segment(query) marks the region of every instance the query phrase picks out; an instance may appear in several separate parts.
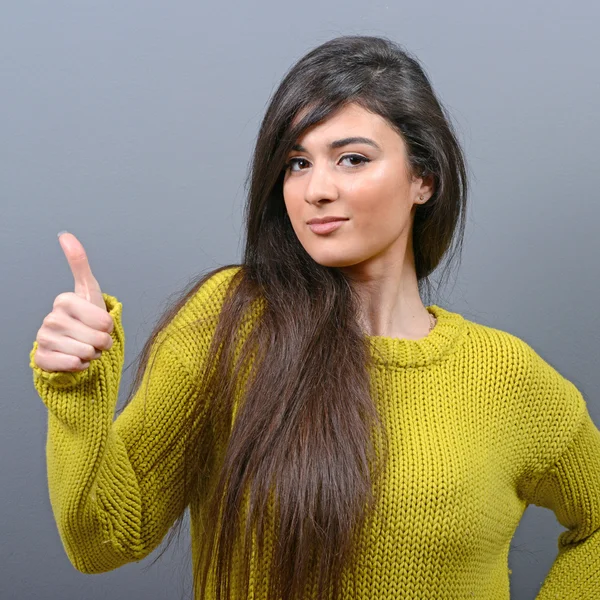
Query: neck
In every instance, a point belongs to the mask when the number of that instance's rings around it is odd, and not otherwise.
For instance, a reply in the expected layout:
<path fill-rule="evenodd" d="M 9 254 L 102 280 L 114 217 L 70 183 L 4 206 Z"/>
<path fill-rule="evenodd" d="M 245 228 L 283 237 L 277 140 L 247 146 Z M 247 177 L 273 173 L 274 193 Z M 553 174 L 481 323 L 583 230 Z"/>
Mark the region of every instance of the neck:
<path fill-rule="evenodd" d="M 368 335 L 410 339 L 420 339 L 428 335 L 431 327 L 431 319 L 430 314 L 420 298 L 414 264 L 408 261 L 401 270 L 396 268 L 377 274 L 373 270 L 367 275 L 363 272 L 359 280 L 354 273 L 355 286 L 361 300 L 361 308 L 360 321 L 364 331 Z"/>
<path fill-rule="evenodd" d="M 381 314 L 363 313 L 361 320 L 363 329 L 367 335 L 416 340 L 420 339 L 428 335 L 432 327 L 432 319 L 430 314 L 419 298 L 419 303 L 409 304 L 405 304 L 394 312 L 389 314 L 387 318 L 381 316 Z"/>

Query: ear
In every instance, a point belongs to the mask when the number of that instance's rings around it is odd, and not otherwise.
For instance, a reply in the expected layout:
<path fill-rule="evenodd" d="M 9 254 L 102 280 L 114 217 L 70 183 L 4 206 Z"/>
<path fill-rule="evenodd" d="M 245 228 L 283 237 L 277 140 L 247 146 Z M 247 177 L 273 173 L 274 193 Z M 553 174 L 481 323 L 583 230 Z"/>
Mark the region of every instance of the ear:
<path fill-rule="evenodd" d="M 434 194 L 435 190 L 435 184 L 434 177 L 431 173 L 421 178 L 421 185 L 418 191 L 418 203 L 424 203 L 428 201 L 430 197 Z M 423 197 L 423 201 L 419 200 L 422 195 Z"/>

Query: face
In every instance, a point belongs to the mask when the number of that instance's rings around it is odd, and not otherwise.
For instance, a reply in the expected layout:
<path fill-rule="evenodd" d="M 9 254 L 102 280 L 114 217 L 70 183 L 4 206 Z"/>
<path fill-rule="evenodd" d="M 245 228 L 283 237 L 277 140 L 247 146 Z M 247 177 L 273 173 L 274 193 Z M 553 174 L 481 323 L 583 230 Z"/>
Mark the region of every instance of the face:
<path fill-rule="evenodd" d="M 283 186 L 284 202 L 293 228 L 299 240 L 309 255 L 321 265 L 351 269 L 358 274 L 367 269 L 372 274 L 405 261 L 407 249 L 411 248 L 412 222 L 416 204 L 426 202 L 433 192 L 428 180 L 410 177 L 405 144 L 401 136 L 380 116 L 369 112 L 356 104 L 349 104 L 325 121 L 305 130 L 288 156 Z M 311 218 L 335 216 L 348 218 L 337 229 L 325 234 L 314 233 L 307 223 Z M 337 141 L 355 137 L 366 138 L 372 142 L 358 140 L 338 145 Z"/>

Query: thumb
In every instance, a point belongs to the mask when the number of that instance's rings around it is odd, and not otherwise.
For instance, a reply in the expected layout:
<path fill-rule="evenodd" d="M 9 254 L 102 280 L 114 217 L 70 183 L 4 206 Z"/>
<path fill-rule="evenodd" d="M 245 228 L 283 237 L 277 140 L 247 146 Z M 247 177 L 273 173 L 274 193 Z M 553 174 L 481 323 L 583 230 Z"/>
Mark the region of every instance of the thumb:
<path fill-rule="evenodd" d="M 85 250 L 82 245 L 73 234 L 66 232 L 61 232 L 58 237 L 61 246 L 65 255 L 74 278 L 74 293 L 78 296 L 87 300 L 93 304 L 106 310 L 106 305 L 99 285 L 92 273 Z"/>

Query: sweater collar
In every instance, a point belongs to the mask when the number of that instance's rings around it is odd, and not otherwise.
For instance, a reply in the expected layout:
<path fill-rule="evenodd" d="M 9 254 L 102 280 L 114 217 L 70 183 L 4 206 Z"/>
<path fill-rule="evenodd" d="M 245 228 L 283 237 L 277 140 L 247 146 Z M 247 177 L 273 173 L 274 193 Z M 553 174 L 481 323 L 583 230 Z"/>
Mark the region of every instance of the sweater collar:
<path fill-rule="evenodd" d="M 443 360 L 450 356 L 463 343 L 467 333 L 467 322 L 462 315 L 445 309 L 437 305 L 430 305 L 425 308 L 437 318 L 437 323 L 427 336 L 417 340 L 366 335 L 372 350 L 373 361 L 375 364 L 396 367 L 423 367 Z"/>

